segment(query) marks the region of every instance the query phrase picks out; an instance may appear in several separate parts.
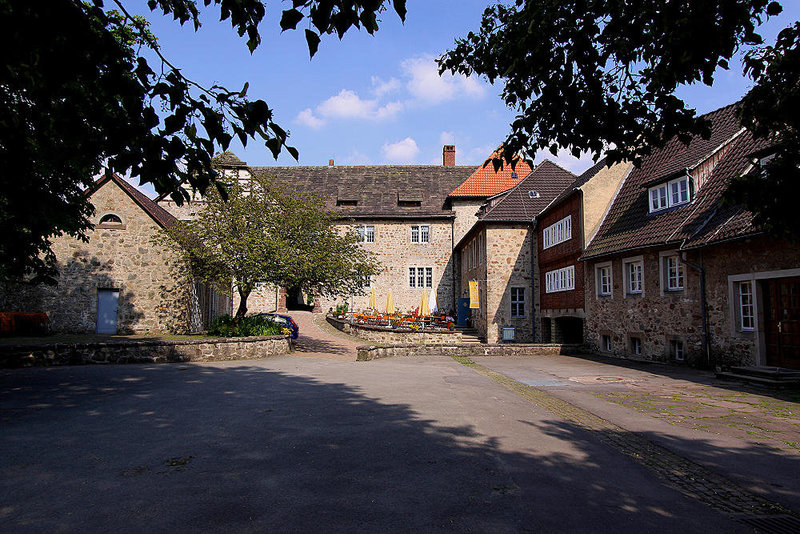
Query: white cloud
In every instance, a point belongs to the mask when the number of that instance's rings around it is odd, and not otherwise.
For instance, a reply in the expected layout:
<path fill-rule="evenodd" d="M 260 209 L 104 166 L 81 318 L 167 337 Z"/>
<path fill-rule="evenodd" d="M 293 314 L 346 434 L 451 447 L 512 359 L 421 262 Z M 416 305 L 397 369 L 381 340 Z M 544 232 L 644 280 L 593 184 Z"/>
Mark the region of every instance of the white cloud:
<path fill-rule="evenodd" d="M 398 102 L 391 102 L 383 106 L 379 106 L 377 100 L 366 100 L 362 99 L 353 91 L 343 89 L 336 95 L 327 99 L 317 107 L 317 112 L 323 117 L 328 119 L 335 118 L 385 119 L 393 116 L 399 112 L 402 108 L 402 104 Z"/>
<path fill-rule="evenodd" d="M 317 129 L 321 128 L 324 124 L 323 120 L 315 116 L 310 108 L 307 108 L 299 113 L 296 118 L 295 121 L 312 129 Z"/>
<path fill-rule="evenodd" d="M 313 110 L 308 108 L 299 113 L 295 120 L 299 123 L 314 129 L 319 129 L 331 119 L 352 119 L 381 120 L 393 117 L 403 109 L 403 104 L 399 102 L 390 102 L 382 106 L 379 105 L 378 100 L 363 99 L 354 91 L 343 89 L 337 94 L 325 100 Z"/>
<path fill-rule="evenodd" d="M 562 148 L 558 150 L 555 156 L 548 150 L 541 150 L 536 153 L 534 160 L 537 165 L 544 159 L 548 159 L 577 175 L 582 173 L 594 164 L 594 161 L 590 154 L 583 152 L 577 158 L 571 154 L 571 150 Z"/>
<path fill-rule="evenodd" d="M 419 149 L 415 140 L 409 137 L 392 144 L 383 144 L 382 151 L 384 157 L 388 162 L 395 163 L 412 163 L 419 152 Z"/>
<path fill-rule="evenodd" d="M 402 62 L 401 67 L 408 78 L 407 89 L 417 100 L 432 104 L 443 102 L 461 96 L 476 98 L 482 97 L 486 91 L 486 85 L 476 77 L 466 77 L 462 75 L 453 75 L 446 73 L 439 75 L 437 66 L 432 56 L 424 56 L 408 59 Z"/>
<path fill-rule="evenodd" d="M 375 96 L 379 98 L 385 95 L 393 92 L 399 89 L 401 85 L 397 79 L 393 77 L 386 81 L 377 76 L 371 76 L 371 82 L 373 87 L 372 91 Z"/>
<path fill-rule="evenodd" d="M 446 144 L 455 144 L 455 133 L 447 131 L 440 132 L 439 143 L 443 145 Z"/>

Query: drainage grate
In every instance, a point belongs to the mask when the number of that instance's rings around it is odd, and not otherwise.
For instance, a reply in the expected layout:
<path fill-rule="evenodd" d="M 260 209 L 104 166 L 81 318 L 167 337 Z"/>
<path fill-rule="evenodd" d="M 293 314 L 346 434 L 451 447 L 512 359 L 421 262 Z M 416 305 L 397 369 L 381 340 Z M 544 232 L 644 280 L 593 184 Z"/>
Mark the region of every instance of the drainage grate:
<path fill-rule="evenodd" d="M 771 534 L 795 534 L 800 532 L 800 519 L 790 515 L 772 515 L 774 516 L 739 517 L 740 521 L 756 529 L 758 533 Z"/>

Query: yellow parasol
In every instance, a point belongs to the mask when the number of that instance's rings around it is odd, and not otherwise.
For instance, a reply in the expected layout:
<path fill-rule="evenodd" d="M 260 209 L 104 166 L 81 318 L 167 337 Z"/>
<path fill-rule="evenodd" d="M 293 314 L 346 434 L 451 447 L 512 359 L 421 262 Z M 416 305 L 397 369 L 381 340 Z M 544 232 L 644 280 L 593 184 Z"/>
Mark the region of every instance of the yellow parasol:
<path fill-rule="evenodd" d="M 368 309 L 373 310 L 377 309 L 376 302 L 376 297 L 375 288 L 372 288 L 371 291 L 368 304 Z"/>
<path fill-rule="evenodd" d="M 428 295 L 426 290 L 423 290 L 420 305 L 418 311 L 418 315 L 422 317 L 429 316 L 430 314 L 430 310 L 428 300 Z"/>
<path fill-rule="evenodd" d="M 395 310 L 393 300 L 392 290 L 390 289 L 387 296 L 386 313 L 389 314 L 394 314 Z"/>

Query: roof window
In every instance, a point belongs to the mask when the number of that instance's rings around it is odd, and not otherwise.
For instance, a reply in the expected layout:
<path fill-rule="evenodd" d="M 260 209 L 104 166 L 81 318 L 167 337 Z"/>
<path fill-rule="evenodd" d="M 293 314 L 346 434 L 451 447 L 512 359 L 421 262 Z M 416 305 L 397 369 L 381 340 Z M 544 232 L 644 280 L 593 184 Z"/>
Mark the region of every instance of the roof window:
<path fill-rule="evenodd" d="M 534 198 L 540 198 L 540 194 L 539 192 L 534 190 L 530 190 L 528 193 L 529 198 L 533 199 Z"/>
<path fill-rule="evenodd" d="M 688 174 L 675 179 L 649 188 L 649 212 L 652 213 L 688 203 L 691 199 L 691 185 Z"/>

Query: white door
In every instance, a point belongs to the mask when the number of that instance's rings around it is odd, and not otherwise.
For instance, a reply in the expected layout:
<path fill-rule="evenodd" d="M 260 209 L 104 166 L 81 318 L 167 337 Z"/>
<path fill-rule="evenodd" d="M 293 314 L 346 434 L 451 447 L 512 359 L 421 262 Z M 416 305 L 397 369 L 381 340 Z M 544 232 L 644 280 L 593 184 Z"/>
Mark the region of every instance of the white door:
<path fill-rule="evenodd" d="M 119 294 L 119 290 L 111 289 L 98 289 L 97 310 L 97 327 L 96 332 L 99 334 L 117 334 L 117 317 Z"/>

